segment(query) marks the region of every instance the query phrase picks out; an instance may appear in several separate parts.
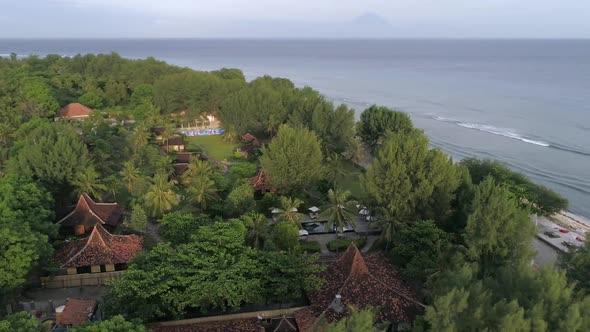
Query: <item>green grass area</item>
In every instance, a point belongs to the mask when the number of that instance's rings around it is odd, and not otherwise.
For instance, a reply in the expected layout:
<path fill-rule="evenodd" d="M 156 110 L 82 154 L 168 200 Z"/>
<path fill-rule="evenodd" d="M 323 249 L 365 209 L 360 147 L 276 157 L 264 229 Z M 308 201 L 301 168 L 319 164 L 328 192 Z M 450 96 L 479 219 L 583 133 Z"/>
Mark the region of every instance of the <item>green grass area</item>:
<path fill-rule="evenodd" d="M 337 185 L 339 186 L 344 190 L 350 191 L 355 198 L 358 199 L 364 198 L 367 195 L 361 185 L 361 181 L 360 176 L 363 172 L 362 168 L 354 164 L 351 161 L 345 160 L 342 163 L 342 168 L 346 174 L 338 176 Z"/>
<path fill-rule="evenodd" d="M 207 155 L 216 160 L 221 161 L 225 159 L 229 160 L 234 154 L 238 145 L 232 143 L 228 143 L 224 141 L 221 135 L 211 135 L 209 136 L 199 136 L 187 137 L 186 139 L 191 145 L 195 145 L 201 147 L 207 154 Z"/>
<path fill-rule="evenodd" d="M 303 251 L 307 251 L 309 253 L 317 253 L 321 252 L 321 250 L 320 243 L 317 241 L 301 241 L 300 243 L 300 247 Z"/>

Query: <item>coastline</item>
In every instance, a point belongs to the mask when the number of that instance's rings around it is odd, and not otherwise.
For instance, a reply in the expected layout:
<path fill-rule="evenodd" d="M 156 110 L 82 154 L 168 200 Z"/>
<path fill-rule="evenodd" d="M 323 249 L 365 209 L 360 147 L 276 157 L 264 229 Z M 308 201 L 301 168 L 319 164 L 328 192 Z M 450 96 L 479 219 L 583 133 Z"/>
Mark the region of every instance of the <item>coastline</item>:
<path fill-rule="evenodd" d="M 562 211 L 546 218 L 547 219 L 555 224 L 563 227 L 578 234 L 579 235 L 585 237 L 588 232 L 590 232 L 590 223 L 584 219 L 584 217 L 573 214 L 567 211 Z"/>

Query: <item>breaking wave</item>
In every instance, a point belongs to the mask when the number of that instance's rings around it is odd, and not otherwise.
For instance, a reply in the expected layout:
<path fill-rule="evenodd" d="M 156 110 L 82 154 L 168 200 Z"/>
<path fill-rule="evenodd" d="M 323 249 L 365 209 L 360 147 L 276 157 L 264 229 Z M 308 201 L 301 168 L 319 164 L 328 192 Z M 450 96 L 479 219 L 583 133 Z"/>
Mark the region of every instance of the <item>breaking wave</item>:
<path fill-rule="evenodd" d="M 494 126 L 474 123 L 456 122 L 457 125 L 462 127 L 490 133 L 497 135 L 503 136 L 508 138 L 515 139 L 528 143 L 537 145 L 539 146 L 548 147 L 552 146 L 546 142 L 525 137 L 508 128 L 499 128 Z"/>
<path fill-rule="evenodd" d="M 460 121 L 454 119 L 438 116 L 433 113 L 425 113 L 419 114 L 413 113 L 413 115 L 434 120 L 454 124 L 469 129 L 476 130 L 513 139 L 519 140 L 525 143 L 541 146 L 573 153 L 585 156 L 590 156 L 590 152 L 557 143 L 544 141 L 534 137 L 528 137 L 517 132 L 513 129 L 497 127 L 492 125 L 482 124 L 472 122 Z"/>

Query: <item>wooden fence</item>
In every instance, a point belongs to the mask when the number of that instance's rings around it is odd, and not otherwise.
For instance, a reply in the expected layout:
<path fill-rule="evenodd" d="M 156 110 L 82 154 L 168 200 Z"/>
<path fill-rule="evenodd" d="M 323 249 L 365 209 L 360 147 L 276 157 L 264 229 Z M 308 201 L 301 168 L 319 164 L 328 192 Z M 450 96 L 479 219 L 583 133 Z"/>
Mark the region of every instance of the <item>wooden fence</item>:
<path fill-rule="evenodd" d="M 106 281 L 120 278 L 125 271 L 115 271 L 113 272 L 91 273 L 71 275 L 62 275 L 50 277 L 42 277 L 41 280 L 42 286 L 46 288 L 65 288 L 72 287 L 91 286 L 104 285 Z"/>
<path fill-rule="evenodd" d="M 223 315 L 201 317 L 197 318 L 179 320 L 171 321 L 167 321 L 150 324 L 150 326 L 179 326 L 199 323 L 203 323 L 233 320 L 255 318 L 259 317 L 268 318 L 279 317 L 284 315 L 289 316 L 293 315 L 294 312 L 301 309 L 307 308 L 307 306 L 297 307 L 284 309 L 270 310 L 257 311 Z"/>

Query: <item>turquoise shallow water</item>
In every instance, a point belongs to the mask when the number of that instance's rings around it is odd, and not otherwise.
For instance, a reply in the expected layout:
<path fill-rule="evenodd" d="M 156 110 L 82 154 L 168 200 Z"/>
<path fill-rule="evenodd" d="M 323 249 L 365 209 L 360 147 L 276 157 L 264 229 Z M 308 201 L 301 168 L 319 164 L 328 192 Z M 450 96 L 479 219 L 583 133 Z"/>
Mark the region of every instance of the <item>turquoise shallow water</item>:
<path fill-rule="evenodd" d="M 115 51 L 126 57 L 141 58 L 152 56 L 178 65 L 207 70 L 223 67 L 239 67 L 249 79 L 266 74 L 290 78 L 299 86 L 310 85 L 338 103 L 347 103 L 359 111 L 374 103 L 395 107 L 410 113 L 416 125 L 425 130 L 433 145 L 458 158 L 473 156 L 500 160 L 538 182 L 557 190 L 569 199 L 571 212 L 590 217 L 590 41 L 584 40 L 181 40 L 0 40 L 0 55 L 15 52 L 20 55 L 52 53 L 66 55 Z"/>

